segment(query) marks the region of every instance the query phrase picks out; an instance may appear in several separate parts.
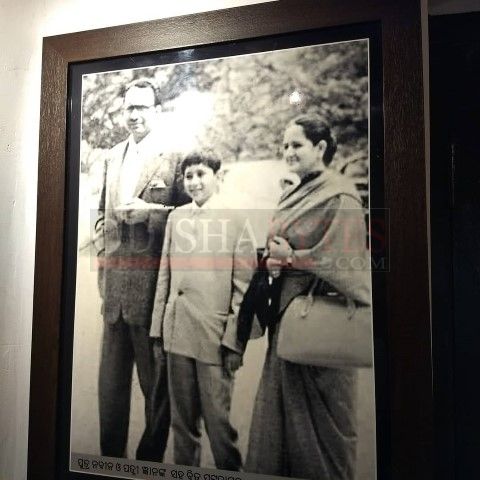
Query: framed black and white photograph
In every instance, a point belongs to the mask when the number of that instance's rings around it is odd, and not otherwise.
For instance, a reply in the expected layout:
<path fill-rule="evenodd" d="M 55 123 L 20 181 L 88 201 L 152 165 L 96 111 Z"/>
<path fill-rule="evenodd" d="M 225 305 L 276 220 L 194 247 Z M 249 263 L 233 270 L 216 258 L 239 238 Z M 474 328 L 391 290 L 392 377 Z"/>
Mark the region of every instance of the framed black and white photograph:
<path fill-rule="evenodd" d="M 331 256 L 325 274 L 332 282 L 356 281 L 359 269 L 365 278 L 364 292 L 352 292 L 366 305 L 371 305 L 370 266 L 365 222 L 369 217 L 369 126 L 370 106 L 369 39 L 359 39 L 334 43 L 288 47 L 289 43 L 314 42 L 318 32 L 229 47 L 228 53 L 276 46 L 275 50 L 81 75 L 81 133 L 80 170 L 71 410 L 71 470 L 83 471 L 84 454 L 131 458 L 242 471 L 245 459 L 258 449 L 262 457 L 283 455 L 294 432 L 268 431 L 268 425 L 284 422 L 282 410 L 292 401 L 286 391 L 279 403 L 279 412 L 261 412 L 252 420 L 254 405 L 275 400 L 257 395 L 268 345 L 266 335 L 241 347 L 237 339 L 240 307 L 254 273 L 257 257 L 247 258 L 274 238 L 271 228 L 287 229 L 296 250 L 313 248 L 328 233 L 338 244 L 311 258 Z M 321 457 L 321 463 L 328 464 L 331 457 L 345 458 L 345 465 L 325 466 L 325 477 L 332 468 L 357 471 L 357 479 L 375 477 L 375 412 L 373 368 L 353 372 L 342 371 L 323 388 L 307 387 L 314 377 L 295 385 L 292 395 L 298 397 L 298 387 L 313 388 L 300 405 L 313 403 L 309 418 L 295 418 L 295 422 L 311 422 L 326 445 L 332 440 L 332 452 Z M 220 373 L 193 381 L 199 370 L 167 373 L 165 360 L 175 364 L 173 353 Z M 225 347 L 243 357 L 243 364 L 227 383 L 221 376 L 226 363 Z M 297 209 L 295 222 L 281 219 L 276 211 L 283 189 L 294 203 L 284 209 L 290 214 Z M 126 166 L 134 145 L 146 159 L 134 161 L 139 165 L 147 163 L 148 174 Z M 263 439 L 249 440 L 251 429 L 278 436 L 278 453 L 269 439 L 261 453 Z M 171 225 L 170 244 L 161 252 L 170 211 L 177 206 L 181 216 Z M 364 248 L 351 257 L 349 241 L 361 235 Z M 318 180 L 315 190 L 323 191 L 332 181 L 340 184 L 326 197 L 309 191 Z M 319 160 L 302 151 L 308 139 L 309 131 Z M 144 447 L 147 419 L 152 422 L 153 446 Z M 202 56 L 203 50 L 175 52 L 174 58 Z M 153 355 L 155 338 L 160 339 L 167 357 Z M 305 455 L 314 457 L 313 439 L 305 435 Z M 133 219 L 133 198 L 144 200 L 137 209 L 148 211 Z M 191 205 L 209 208 L 201 217 L 190 215 Z M 259 473 L 281 473 L 281 467 L 259 467 Z M 337 449 L 334 445 L 343 437 L 358 437 L 358 446 L 350 439 Z M 312 267 L 306 266 L 304 283 L 312 282 Z M 223 265 L 228 249 L 236 265 Z M 346 206 L 336 205 L 334 198 L 344 194 Z M 197 166 L 204 177 L 212 169 L 212 178 L 195 178 Z M 158 302 L 163 300 L 176 314 L 158 307 Z M 297 185 L 306 176 L 308 193 Z M 325 398 L 325 405 L 315 407 L 313 399 Z M 239 217 L 241 226 L 234 232 L 233 219 Z M 304 268 L 299 261 L 294 271 L 297 276 Z M 170 436 L 167 401 L 172 412 Z M 118 326 L 143 333 L 120 332 Z M 72 140 L 72 159 L 79 143 Z M 266 380 L 263 389 L 278 388 Z M 368 328 L 371 358 L 372 327 Z M 195 425 L 203 418 L 205 431 Z M 136 376 L 131 389 L 133 364 Z M 334 399 L 343 390 L 345 398 Z M 318 471 L 320 466 L 303 467 Z"/>
<path fill-rule="evenodd" d="M 392 73 L 400 64 L 420 73 L 422 61 L 397 48 L 390 36 L 401 26 L 419 34 L 416 21 L 387 4 L 380 13 L 352 8 L 349 16 L 332 5 L 319 6 L 315 1 L 279 2 L 45 39 L 40 175 L 38 221 L 50 219 L 58 237 L 46 237 L 38 230 L 33 358 L 49 350 L 50 363 L 43 363 L 43 380 L 51 389 L 40 392 L 41 373 L 32 361 L 32 406 L 36 396 L 47 409 L 43 423 L 35 406 L 30 414 L 30 478 L 80 479 L 85 478 L 236 478 L 383 479 L 410 470 L 400 459 L 411 454 L 412 434 L 427 445 L 431 408 L 428 392 L 420 387 L 430 371 L 428 305 L 423 303 L 429 285 L 424 255 L 426 235 L 413 214 L 424 216 L 424 186 L 410 183 L 423 155 L 422 112 L 402 98 L 422 95 L 421 86 Z M 429 469 L 422 453 L 416 472 Z M 406 433 L 403 428 L 415 421 L 419 431 Z M 52 119 L 66 122 L 56 131 Z M 413 405 L 426 404 L 421 415 Z M 418 13 L 412 0 L 409 14 Z"/>

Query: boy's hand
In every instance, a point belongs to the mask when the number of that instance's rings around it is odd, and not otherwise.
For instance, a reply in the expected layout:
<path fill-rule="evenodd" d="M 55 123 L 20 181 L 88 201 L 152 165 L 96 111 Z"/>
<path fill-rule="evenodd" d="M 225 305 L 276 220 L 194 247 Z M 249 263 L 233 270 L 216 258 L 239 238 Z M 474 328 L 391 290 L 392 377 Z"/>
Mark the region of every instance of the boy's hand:
<path fill-rule="evenodd" d="M 153 345 L 153 354 L 155 358 L 163 357 L 165 354 L 163 346 L 163 338 L 158 337 L 154 337 L 153 339 L 152 337 Z"/>
<path fill-rule="evenodd" d="M 243 361 L 242 355 L 226 347 L 222 347 L 223 365 L 225 369 L 231 377 L 243 364 L 242 359 Z"/>

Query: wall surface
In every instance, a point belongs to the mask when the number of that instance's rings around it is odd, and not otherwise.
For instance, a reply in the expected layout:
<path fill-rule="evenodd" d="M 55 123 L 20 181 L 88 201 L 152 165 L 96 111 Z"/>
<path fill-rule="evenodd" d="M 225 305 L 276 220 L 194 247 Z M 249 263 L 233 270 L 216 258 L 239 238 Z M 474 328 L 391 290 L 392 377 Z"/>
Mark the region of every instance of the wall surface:
<path fill-rule="evenodd" d="M 36 208 L 36 194 L 42 37 L 52 35 L 191 13 L 263 2 L 273 0 L 177 0 L 173 2 L 161 2 L 153 0 L 137 0 L 133 3 L 126 0 L 0 0 L 0 114 L 0 480 L 24 480 L 26 475 L 31 327 Z M 444 14 L 480 10 L 480 0 L 429 0 L 429 14 Z"/>
<path fill-rule="evenodd" d="M 263 2 L 259 0 L 177 0 L 173 2 L 138 0 L 134 3 L 122 0 L 0 0 L 0 112 L 0 480 L 21 480 L 26 478 L 30 354 L 36 208 L 36 193 L 42 37 L 46 36 L 185 14 Z"/>
<path fill-rule="evenodd" d="M 432 15 L 438 15 L 451 14 L 471 12 L 476 11 L 480 11 L 480 0 L 429 0 L 429 13 Z"/>

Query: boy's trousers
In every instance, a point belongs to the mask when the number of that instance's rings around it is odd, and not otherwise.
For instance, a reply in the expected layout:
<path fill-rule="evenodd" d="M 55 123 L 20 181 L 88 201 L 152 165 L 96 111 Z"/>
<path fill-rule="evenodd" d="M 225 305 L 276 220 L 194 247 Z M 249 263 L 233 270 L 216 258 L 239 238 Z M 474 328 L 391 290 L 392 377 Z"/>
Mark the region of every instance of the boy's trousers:
<path fill-rule="evenodd" d="M 201 450 L 200 443 L 200 419 L 203 418 L 217 469 L 238 471 L 242 468 L 240 452 L 237 447 L 238 434 L 229 421 L 233 382 L 233 377 L 228 374 L 222 366 L 207 364 L 182 355 L 168 353 L 168 372 L 173 434 L 174 432 L 174 459 L 176 464 L 182 465 L 199 466 Z"/>

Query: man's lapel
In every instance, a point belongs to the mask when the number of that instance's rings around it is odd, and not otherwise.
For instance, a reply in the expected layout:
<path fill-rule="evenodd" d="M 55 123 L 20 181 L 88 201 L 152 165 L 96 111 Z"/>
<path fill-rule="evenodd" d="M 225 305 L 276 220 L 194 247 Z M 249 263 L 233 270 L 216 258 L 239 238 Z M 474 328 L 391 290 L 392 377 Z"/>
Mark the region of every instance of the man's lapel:
<path fill-rule="evenodd" d="M 144 166 L 138 180 L 134 193 L 134 197 L 140 197 L 143 192 L 148 184 L 152 177 L 158 169 L 160 165 L 162 154 L 155 153 L 150 155 L 145 159 Z"/>
<path fill-rule="evenodd" d="M 111 163 L 108 168 L 109 172 L 109 183 L 110 183 L 108 191 L 110 192 L 110 199 L 111 205 L 114 209 L 119 203 L 119 197 L 118 199 L 120 182 L 121 168 L 122 164 L 126 151 L 128 140 L 118 145 L 118 147 L 115 152 L 115 155 L 111 159 Z"/>

